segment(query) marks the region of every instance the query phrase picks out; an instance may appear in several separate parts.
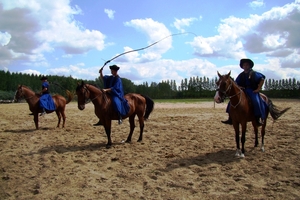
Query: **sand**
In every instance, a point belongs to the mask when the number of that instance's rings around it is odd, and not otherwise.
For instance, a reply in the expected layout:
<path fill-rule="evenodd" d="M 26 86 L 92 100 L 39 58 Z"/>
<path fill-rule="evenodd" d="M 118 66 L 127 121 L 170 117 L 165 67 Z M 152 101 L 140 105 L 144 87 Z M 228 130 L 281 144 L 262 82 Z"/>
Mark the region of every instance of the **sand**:
<path fill-rule="evenodd" d="M 121 126 L 114 120 L 112 127 L 112 137 L 113 145 L 111 149 L 104 148 L 107 142 L 104 128 L 100 126 L 96 127 L 91 125 L 99 120 L 94 114 L 94 107 L 92 103 L 87 104 L 84 111 L 78 110 L 75 102 L 68 104 L 66 108 L 67 119 L 65 128 L 56 128 L 57 120 L 55 113 L 40 117 L 39 130 L 35 130 L 33 119 L 26 103 L 12 104 L 0 104 L 0 199 L 114 199 L 165 199 L 300 199 L 300 141 L 299 136 L 300 100 L 285 100 L 273 99 L 274 104 L 281 108 L 293 107 L 274 123 L 270 117 L 266 128 L 265 145 L 265 152 L 261 152 L 259 147 L 254 148 L 254 137 L 252 125 L 248 122 L 245 159 L 234 157 L 236 147 L 233 127 L 219 122 L 228 118 L 225 112 L 226 104 L 216 104 L 212 102 L 192 103 L 157 103 L 154 110 L 149 119 L 145 124 L 144 137 L 142 142 L 137 142 L 139 134 L 139 125 L 137 121 L 132 143 L 124 143 L 129 132 L 129 123 L 127 118 Z"/>

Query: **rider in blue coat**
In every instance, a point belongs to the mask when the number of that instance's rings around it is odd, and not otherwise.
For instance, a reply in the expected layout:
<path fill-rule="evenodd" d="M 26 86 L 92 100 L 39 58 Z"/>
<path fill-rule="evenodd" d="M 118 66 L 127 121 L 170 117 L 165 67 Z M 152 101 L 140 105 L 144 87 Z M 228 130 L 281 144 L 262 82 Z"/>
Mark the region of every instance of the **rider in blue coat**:
<path fill-rule="evenodd" d="M 41 116 L 45 114 L 46 114 L 46 110 L 51 111 L 55 110 L 56 108 L 56 107 L 53 100 L 51 94 L 50 96 L 49 86 L 49 82 L 47 81 L 47 77 L 43 76 L 40 80 L 42 81 L 42 89 L 40 93 L 41 95 L 39 102 L 40 108 L 42 108 L 43 111 L 42 112 L 40 115 Z"/>
<path fill-rule="evenodd" d="M 260 120 L 260 119 L 264 120 L 266 119 L 265 110 L 267 105 L 266 104 L 262 99 L 260 96 L 259 92 L 264 84 L 265 76 L 259 72 L 253 70 L 254 62 L 250 59 L 241 59 L 240 62 L 240 66 L 244 71 L 240 73 L 236 79 L 236 83 L 244 90 L 247 95 L 251 100 L 253 106 L 255 118 L 256 118 L 258 125 L 261 125 Z M 232 124 L 232 122 L 230 117 L 229 115 L 229 119 L 226 121 L 222 121 L 223 123 L 228 124 Z M 229 103 L 225 112 L 229 113 L 229 107 L 230 109 Z"/>
<path fill-rule="evenodd" d="M 122 81 L 118 74 L 118 70 L 121 69 L 116 65 L 112 65 L 111 67 L 110 65 L 111 74 L 113 75 L 105 75 L 104 77 L 102 72 L 103 68 L 101 68 L 99 72 L 102 79 L 104 83 L 104 87 L 103 92 L 107 92 L 111 95 L 112 99 L 112 102 L 114 110 L 117 111 L 118 115 L 119 115 L 119 119 L 118 123 L 122 125 L 122 116 L 124 116 L 128 114 L 130 108 L 128 103 L 126 99 L 124 97 L 124 93 L 123 88 Z"/>

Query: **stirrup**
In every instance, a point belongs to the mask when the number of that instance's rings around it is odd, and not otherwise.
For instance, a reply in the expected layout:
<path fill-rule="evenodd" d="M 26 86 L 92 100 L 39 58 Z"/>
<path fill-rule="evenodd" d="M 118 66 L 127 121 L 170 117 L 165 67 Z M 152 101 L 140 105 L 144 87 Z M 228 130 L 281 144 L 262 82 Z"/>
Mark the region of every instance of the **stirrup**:
<path fill-rule="evenodd" d="M 43 116 L 47 113 L 45 112 L 43 112 L 39 115 L 42 116 Z"/>
<path fill-rule="evenodd" d="M 118 121 L 119 126 L 120 125 L 122 124 L 122 120 L 120 118 Z"/>

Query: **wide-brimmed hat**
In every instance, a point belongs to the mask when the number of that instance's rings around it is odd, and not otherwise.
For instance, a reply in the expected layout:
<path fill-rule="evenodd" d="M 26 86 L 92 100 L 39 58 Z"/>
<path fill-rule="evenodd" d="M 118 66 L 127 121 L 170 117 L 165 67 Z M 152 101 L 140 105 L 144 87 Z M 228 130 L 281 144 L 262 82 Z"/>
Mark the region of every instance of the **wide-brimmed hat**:
<path fill-rule="evenodd" d="M 43 76 L 40 80 L 47 80 L 47 77 Z"/>
<path fill-rule="evenodd" d="M 117 71 L 121 68 L 116 65 L 111 65 L 110 68 L 111 70 L 115 70 Z"/>
<path fill-rule="evenodd" d="M 251 68 L 253 68 L 254 64 L 254 63 L 251 59 L 245 58 L 243 59 L 241 59 L 240 62 L 240 67 L 243 68 L 243 64 L 247 62 L 249 63 Z"/>

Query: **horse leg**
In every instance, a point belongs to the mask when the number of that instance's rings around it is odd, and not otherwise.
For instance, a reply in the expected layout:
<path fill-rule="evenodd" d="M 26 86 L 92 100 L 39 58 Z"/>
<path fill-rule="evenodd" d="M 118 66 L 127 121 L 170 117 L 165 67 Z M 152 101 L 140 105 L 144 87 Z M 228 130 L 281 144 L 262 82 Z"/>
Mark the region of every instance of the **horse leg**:
<path fill-rule="evenodd" d="M 107 137 L 108 143 L 107 141 L 106 147 L 107 149 L 111 148 L 112 144 L 111 135 L 111 121 L 107 122 L 108 121 L 104 122 L 104 126 Z"/>
<path fill-rule="evenodd" d="M 253 129 L 254 127 L 255 138 L 255 142 L 254 147 L 257 147 L 259 143 L 258 140 L 258 130 L 257 123 L 254 121 L 252 121 Z"/>
<path fill-rule="evenodd" d="M 129 117 L 130 127 L 130 132 L 128 136 L 126 141 L 124 142 L 129 143 L 130 143 L 132 138 L 133 132 L 135 128 L 135 121 L 134 123 L 135 114 L 134 114 Z"/>
<path fill-rule="evenodd" d="M 264 148 L 264 143 L 265 129 L 267 121 L 266 118 L 262 126 L 261 133 L 261 151 L 264 152 L 265 151 Z"/>
<path fill-rule="evenodd" d="M 144 117 L 142 116 L 139 117 L 140 129 L 140 135 L 138 141 L 139 142 L 141 142 L 143 138 L 144 123 Z"/>
<path fill-rule="evenodd" d="M 235 135 L 236 147 L 236 152 L 235 156 L 240 156 L 240 145 L 239 130 L 239 124 L 235 122 L 233 122 L 233 126 L 235 131 Z"/>
<path fill-rule="evenodd" d="M 244 122 L 241 124 L 242 128 L 242 132 L 241 139 L 242 147 L 241 152 L 242 150 L 241 157 L 244 157 L 245 152 L 245 148 L 246 134 L 247 122 Z"/>
<path fill-rule="evenodd" d="M 39 129 L 38 120 L 38 112 L 34 112 L 34 120 L 36 128 L 37 129 Z"/>
<path fill-rule="evenodd" d="M 57 127 L 58 129 L 61 121 L 61 115 L 59 111 L 57 110 L 55 111 L 58 118 L 58 122 Z"/>
<path fill-rule="evenodd" d="M 62 109 L 61 114 L 63 121 L 62 128 L 66 127 L 65 126 L 65 123 L 66 119 L 65 110 L 63 110 Z"/>

